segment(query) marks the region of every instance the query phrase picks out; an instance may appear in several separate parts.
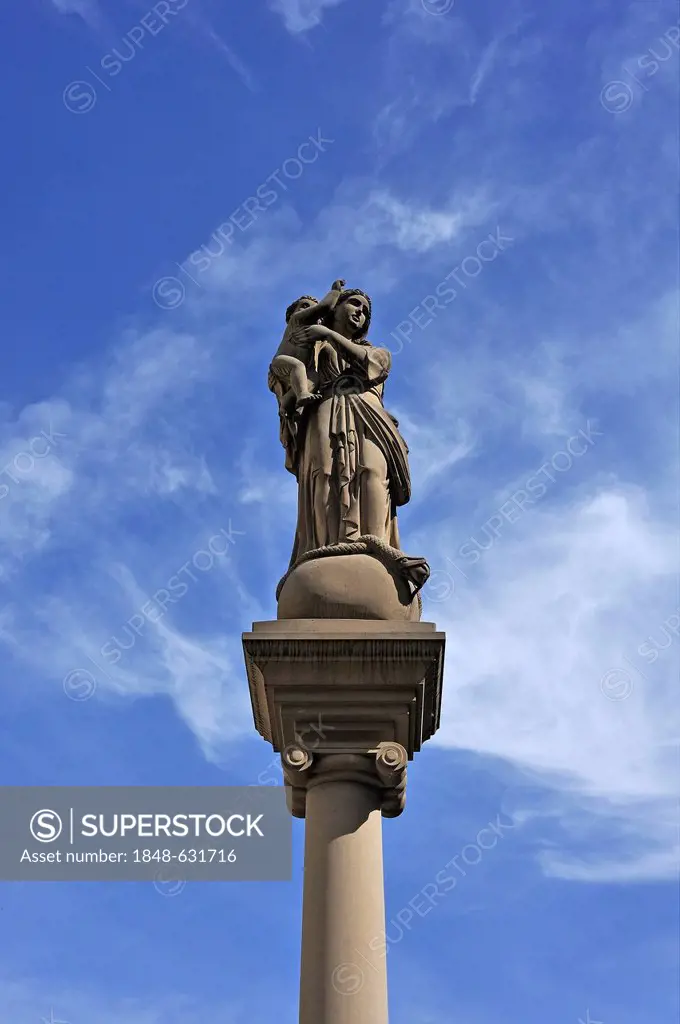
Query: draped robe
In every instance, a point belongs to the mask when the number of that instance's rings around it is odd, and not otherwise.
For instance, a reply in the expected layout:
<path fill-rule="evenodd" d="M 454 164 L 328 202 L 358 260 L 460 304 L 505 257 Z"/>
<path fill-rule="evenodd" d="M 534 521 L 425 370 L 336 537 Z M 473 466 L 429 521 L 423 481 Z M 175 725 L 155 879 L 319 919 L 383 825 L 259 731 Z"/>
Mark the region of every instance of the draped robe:
<path fill-rule="evenodd" d="M 383 407 L 384 384 L 391 367 L 391 354 L 387 349 L 376 347 L 365 340 L 366 360 L 363 364 L 336 344 L 340 373 L 338 377 L 322 358 L 311 384 L 325 396 L 321 401 L 293 414 L 281 413 L 281 439 L 286 449 L 286 467 L 296 476 L 298 483 L 298 515 L 291 567 L 302 554 L 324 546 L 353 540 L 371 534 L 400 551 L 396 509 L 410 499 L 410 478 L 407 447 L 398 430 L 398 423 Z M 276 391 L 275 382 L 270 377 L 270 387 Z"/>

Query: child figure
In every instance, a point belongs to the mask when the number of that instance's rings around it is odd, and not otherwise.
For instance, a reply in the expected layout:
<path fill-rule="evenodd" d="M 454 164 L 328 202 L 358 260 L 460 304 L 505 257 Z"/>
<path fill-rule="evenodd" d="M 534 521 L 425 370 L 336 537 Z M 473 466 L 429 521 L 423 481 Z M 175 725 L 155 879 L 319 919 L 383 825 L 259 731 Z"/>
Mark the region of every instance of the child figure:
<path fill-rule="evenodd" d="M 296 407 L 298 408 L 321 399 L 321 395 L 310 390 L 307 372 L 310 367 L 310 351 L 294 341 L 294 334 L 298 328 L 317 324 L 321 318 L 330 313 L 335 307 L 345 284 L 345 280 L 336 280 L 327 295 L 319 302 L 311 296 L 303 296 L 290 305 L 286 312 L 286 328 L 277 352 L 270 365 L 270 375 L 294 393 Z M 314 356 L 315 370 L 319 352 L 323 350 L 335 372 L 339 372 L 337 355 L 332 345 L 327 342 L 316 342 L 314 348 Z"/>

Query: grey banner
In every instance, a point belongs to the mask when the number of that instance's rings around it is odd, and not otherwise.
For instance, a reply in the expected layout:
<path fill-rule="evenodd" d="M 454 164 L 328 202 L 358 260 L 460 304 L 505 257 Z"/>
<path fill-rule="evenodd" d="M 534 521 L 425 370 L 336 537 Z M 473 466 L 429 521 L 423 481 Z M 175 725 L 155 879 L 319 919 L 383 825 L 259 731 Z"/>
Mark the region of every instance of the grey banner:
<path fill-rule="evenodd" d="M 292 871 L 292 820 L 286 806 L 284 787 L 0 787 L 0 881 L 155 881 L 163 892 L 188 881 L 290 880 Z"/>

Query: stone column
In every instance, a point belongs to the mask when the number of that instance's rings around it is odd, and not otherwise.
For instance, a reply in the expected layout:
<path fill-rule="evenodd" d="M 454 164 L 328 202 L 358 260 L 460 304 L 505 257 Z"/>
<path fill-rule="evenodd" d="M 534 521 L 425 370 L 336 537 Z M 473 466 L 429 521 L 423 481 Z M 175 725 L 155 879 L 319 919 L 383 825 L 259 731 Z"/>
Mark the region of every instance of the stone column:
<path fill-rule="evenodd" d="M 405 806 L 406 764 L 439 727 L 445 638 L 432 623 L 322 618 L 254 623 L 252 632 L 243 635 L 244 652 L 256 728 L 281 756 L 289 810 L 297 818 L 306 818 L 300 1024 L 384 1024 L 388 1023 L 381 818 L 397 817 Z"/>
<path fill-rule="evenodd" d="M 282 755 L 284 773 L 297 813 L 306 817 L 300 1005 L 300 1024 L 388 1024 L 386 957 L 384 953 L 385 915 L 382 846 L 382 815 L 395 816 L 403 807 L 407 751 L 397 743 L 384 743 L 368 754 L 328 754 L 315 757 L 301 745 L 290 745 Z"/>

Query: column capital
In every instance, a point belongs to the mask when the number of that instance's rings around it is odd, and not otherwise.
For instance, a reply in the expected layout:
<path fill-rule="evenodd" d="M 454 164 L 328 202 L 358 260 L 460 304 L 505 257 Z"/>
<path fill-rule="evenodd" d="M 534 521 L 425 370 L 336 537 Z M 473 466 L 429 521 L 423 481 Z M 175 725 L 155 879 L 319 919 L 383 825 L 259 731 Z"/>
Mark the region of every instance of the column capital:
<path fill-rule="evenodd" d="M 380 792 L 382 816 L 390 818 L 400 815 L 404 811 L 408 754 L 402 745 L 393 741 L 381 743 L 364 753 L 330 753 L 316 754 L 300 742 L 286 745 L 281 758 L 288 806 L 293 816 L 304 818 L 306 813 L 306 794 L 309 789 L 328 783 L 339 782 L 353 782 L 368 786 Z"/>

